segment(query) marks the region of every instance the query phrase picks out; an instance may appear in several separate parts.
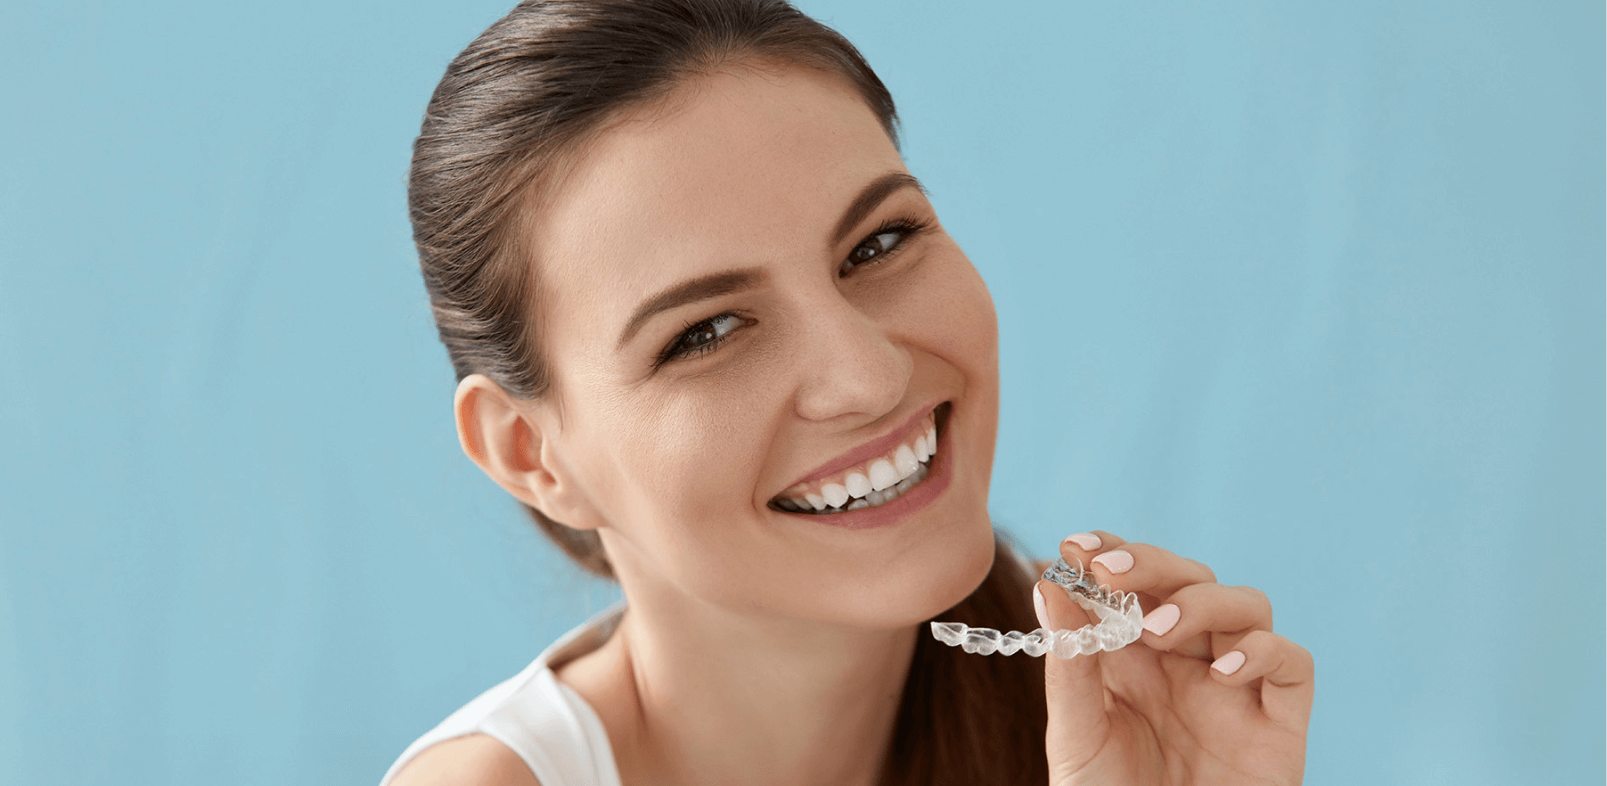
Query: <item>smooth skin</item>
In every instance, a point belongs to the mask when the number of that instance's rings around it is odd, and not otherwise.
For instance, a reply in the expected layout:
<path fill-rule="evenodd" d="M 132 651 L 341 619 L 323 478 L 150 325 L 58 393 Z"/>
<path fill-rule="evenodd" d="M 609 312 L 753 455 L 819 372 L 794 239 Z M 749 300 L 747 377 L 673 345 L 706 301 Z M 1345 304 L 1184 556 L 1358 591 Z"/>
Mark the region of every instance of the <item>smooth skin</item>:
<path fill-rule="evenodd" d="M 871 785 L 885 757 L 914 644 L 924 622 L 963 599 L 985 576 L 995 556 L 987 503 L 998 417 L 997 319 L 981 277 L 941 225 L 923 191 L 911 182 L 886 190 L 861 213 L 867 189 L 909 174 L 897 150 L 856 92 L 833 77 L 794 67 L 739 64 L 687 83 L 667 100 L 625 115 L 576 155 L 561 181 L 532 201 L 523 227 L 540 294 L 536 328 L 555 380 L 552 392 L 536 400 L 516 399 L 479 374 L 462 380 L 454 403 L 463 450 L 502 488 L 568 526 L 598 531 L 630 606 L 616 634 L 600 648 L 554 669 L 599 713 L 625 784 L 746 783 Z M 938 439 L 954 478 L 941 497 L 892 526 L 851 531 L 769 507 L 770 498 L 820 466 L 942 402 L 953 407 Z M 1069 728 L 1071 704 L 1103 690 L 1102 676 L 1086 661 L 1050 664 L 1051 767 L 1063 784 L 1094 770 L 1149 773 L 1155 770 Z M 402 771 L 398 784 L 529 784 L 535 781 L 500 743 L 472 736 L 432 747 Z M 747 283 L 717 289 L 627 329 L 641 305 L 684 282 L 737 271 Z M 1241 685 L 1201 712 L 1236 713 L 1255 689 Z"/>

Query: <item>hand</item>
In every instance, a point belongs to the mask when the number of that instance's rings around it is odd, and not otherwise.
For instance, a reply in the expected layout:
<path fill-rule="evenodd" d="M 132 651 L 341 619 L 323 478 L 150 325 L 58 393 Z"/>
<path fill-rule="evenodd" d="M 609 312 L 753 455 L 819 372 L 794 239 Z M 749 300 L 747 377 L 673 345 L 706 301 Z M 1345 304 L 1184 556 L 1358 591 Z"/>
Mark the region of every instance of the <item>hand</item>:
<path fill-rule="evenodd" d="M 1066 562 L 1090 567 L 1099 584 L 1137 594 L 1146 613 L 1143 639 L 1119 650 L 1065 660 L 1046 655 L 1047 747 L 1051 786 L 1082 784 L 1193 784 L 1299 784 L 1303 776 L 1306 732 L 1313 699 L 1314 673 L 1310 652 L 1272 631 L 1272 610 L 1267 597 L 1257 589 L 1217 585 L 1214 573 L 1204 565 L 1148 544 L 1130 544 L 1103 531 L 1070 537 L 1060 548 Z M 1040 621 L 1050 630 L 1075 629 L 1095 620 L 1055 584 L 1040 580 Z"/>

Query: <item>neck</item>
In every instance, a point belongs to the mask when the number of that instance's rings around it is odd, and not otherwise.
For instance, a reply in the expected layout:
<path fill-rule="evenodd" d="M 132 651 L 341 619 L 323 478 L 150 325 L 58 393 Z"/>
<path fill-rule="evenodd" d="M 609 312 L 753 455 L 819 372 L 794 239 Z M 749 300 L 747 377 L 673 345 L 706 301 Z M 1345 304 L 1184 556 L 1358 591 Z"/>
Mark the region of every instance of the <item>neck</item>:
<path fill-rule="evenodd" d="M 654 603 L 655 594 L 637 593 L 616 634 L 584 664 L 578 661 L 563 676 L 597 709 L 608 731 L 624 783 L 766 783 L 800 786 L 823 784 L 873 786 L 886 757 L 915 642 L 916 629 L 868 630 L 745 615 L 682 598 Z"/>

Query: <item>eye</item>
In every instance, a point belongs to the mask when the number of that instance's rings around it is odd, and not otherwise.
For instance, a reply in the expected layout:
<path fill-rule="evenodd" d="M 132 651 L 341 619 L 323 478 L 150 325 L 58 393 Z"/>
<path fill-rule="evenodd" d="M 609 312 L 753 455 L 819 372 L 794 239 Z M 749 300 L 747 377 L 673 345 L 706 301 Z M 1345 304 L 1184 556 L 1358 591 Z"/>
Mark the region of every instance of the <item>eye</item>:
<path fill-rule="evenodd" d="M 713 351 L 720 345 L 736 330 L 749 322 L 734 312 L 727 312 L 690 325 L 671 342 L 660 355 L 657 365 L 662 365 L 672 360 L 686 359 L 703 355 Z"/>
<path fill-rule="evenodd" d="M 926 227 L 926 223 L 910 218 L 902 218 L 886 221 L 851 251 L 839 270 L 839 275 L 845 275 L 853 269 L 869 262 L 878 261 L 897 252 L 910 237 L 918 233 Z"/>

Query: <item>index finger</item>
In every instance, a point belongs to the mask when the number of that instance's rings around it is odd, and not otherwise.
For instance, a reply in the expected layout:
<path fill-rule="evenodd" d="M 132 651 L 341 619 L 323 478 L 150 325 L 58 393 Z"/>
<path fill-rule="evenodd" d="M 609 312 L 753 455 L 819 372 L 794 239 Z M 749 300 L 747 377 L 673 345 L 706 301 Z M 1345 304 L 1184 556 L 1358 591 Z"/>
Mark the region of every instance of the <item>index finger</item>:
<path fill-rule="evenodd" d="M 1061 542 L 1059 549 L 1062 558 L 1071 563 L 1075 560 L 1086 566 L 1093 557 L 1104 551 L 1114 549 L 1126 544 L 1125 540 L 1106 531 L 1094 530 L 1069 536 Z"/>
<path fill-rule="evenodd" d="M 1163 602 L 1178 590 L 1191 585 L 1217 583 L 1214 571 L 1199 561 L 1183 557 L 1165 549 L 1146 543 L 1125 543 L 1122 547 L 1105 551 L 1093 558 L 1087 567 L 1100 584 L 1119 590 L 1147 595 Z"/>
<path fill-rule="evenodd" d="M 1192 584 L 1216 582 L 1216 576 L 1209 566 L 1150 544 L 1132 543 L 1105 531 L 1093 531 L 1070 536 L 1062 542 L 1060 549 L 1063 558 L 1069 563 L 1079 563 L 1096 577 L 1099 583 L 1115 589 L 1143 594 L 1162 601 L 1180 588 Z"/>

